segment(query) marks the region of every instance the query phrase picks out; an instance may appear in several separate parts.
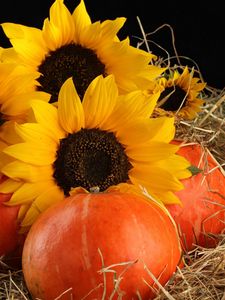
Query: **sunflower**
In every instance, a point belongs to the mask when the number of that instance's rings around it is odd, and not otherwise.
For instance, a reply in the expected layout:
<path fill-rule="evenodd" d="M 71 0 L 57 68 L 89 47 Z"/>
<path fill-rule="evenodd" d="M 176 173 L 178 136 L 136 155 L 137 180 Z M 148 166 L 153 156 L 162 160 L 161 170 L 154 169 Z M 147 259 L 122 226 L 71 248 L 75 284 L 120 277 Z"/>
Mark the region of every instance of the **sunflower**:
<path fill-rule="evenodd" d="M 184 188 L 179 179 L 191 176 L 188 168 L 190 164 L 182 157 L 176 154 L 178 147 L 169 143 L 174 137 L 175 130 L 173 118 L 164 117 L 160 118 L 150 118 L 159 95 L 146 96 L 142 91 L 137 90 L 124 95 L 118 95 L 118 89 L 113 74 L 106 77 L 99 75 L 90 84 L 81 100 L 75 87 L 72 78 L 67 79 L 60 89 L 57 107 L 46 102 L 38 100 L 31 101 L 32 112 L 29 122 L 15 125 L 15 130 L 22 142 L 11 144 L 3 150 L 5 156 L 1 170 L 8 178 L 5 182 L 0 185 L 0 193 L 13 193 L 8 205 L 21 205 L 20 217 L 22 221 L 22 226 L 28 227 L 32 224 L 39 214 L 53 204 L 62 200 L 76 190 L 84 189 L 88 192 L 96 189 L 102 192 L 115 187 L 123 191 L 132 189 L 136 192 L 143 193 L 140 187 L 145 187 L 150 195 L 155 199 L 164 203 L 176 203 L 180 201 L 173 192 Z"/>
<path fill-rule="evenodd" d="M 199 77 L 194 77 L 193 69 L 190 73 L 187 66 L 183 69 L 183 72 L 179 74 L 178 70 L 172 71 L 168 78 L 163 77 L 158 80 L 159 87 L 161 88 L 161 94 L 158 100 L 155 112 L 156 115 L 168 115 L 175 116 L 178 120 L 180 119 L 193 120 L 202 109 L 204 102 L 202 95 L 202 92 L 206 85 L 206 83 L 202 82 Z"/>
<path fill-rule="evenodd" d="M 29 109 L 30 98 L 37 97 L 42 100 L 49 101 L 49 95 L 45 93 L 41 92 L 35 92 L 28 88 L 27 82 L 32 82 L 32 76 L 27 75 L 24 66 L 19 66 L 18 63 L 17 56 L 13 48 L 0 48 L 0 152 L 6 145 L 6 138 L 8 141 L 8 135 L 11 136 L 11 142 L 18 141 L 18 137 L 13 138 L 13 129 L 15 121 L 21 123 L 25 121 L 27 113 Z M 2 160 L 1 153 L 0 156 L 0 165 L 1 167 Z"/>
<path fill-rule="evenodd" d="M 153 62 L 156 56 L 145 51 L 134 47 L 130 45 L 129 38 L 120 41 L 117 34 L 123 25 L 126 19 L 122 17 L 111 20 L 99 21 L 92 23 L 85 6 L 83 0 L 80 3 L 71 14 L 63 2 L 63 0 L 56 0 L 50 8 L 49 18 L 45 18 L 42 29 L 43 30 L 14 23 L 5 23 L 1 24 L 5 34 L 9 39 L 19 58 L 22 65 L 26 67 L 28 73 L 31 77 L 32 71 L 36 80 L 35 84 L 29 83 L 37 90 L 43 91 L 51 95 L 50 103 L 56 102 L 62 84 L 70 77 L 72 77 L 79 95 L 82 98 L 88 85 L 96 76 L 101 75 L 106 76 L 113 73 L 121 94 L 134 90 L 138 88 L 144 89 L 162 73 L 165 69 L 154 65 Z"/>

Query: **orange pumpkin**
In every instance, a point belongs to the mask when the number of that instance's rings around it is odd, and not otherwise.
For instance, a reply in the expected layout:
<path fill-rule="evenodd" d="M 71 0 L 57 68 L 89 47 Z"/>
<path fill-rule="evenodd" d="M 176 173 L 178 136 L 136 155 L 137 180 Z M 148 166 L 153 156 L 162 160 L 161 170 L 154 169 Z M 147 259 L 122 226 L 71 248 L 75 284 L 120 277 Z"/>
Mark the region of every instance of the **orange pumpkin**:
<path fill-rule="evenodd" d="M 113 192 L 109 193 L 82 194 L 73 195 L 45 211 L 32 226 L 26 238 L 23 251 L 22 262 L 24 276 L 27 286 L 33 297 L 47 300 L 51 300 L 61 295 L 60 300 L 71 299 L 76 300 L 87 299 L 109 299 L 110 295 L 115 294 L 111 299 L 118 299 L 118 294 L 124 293 L 123 299 L 139 299 L 137 293 L 139 292 L 143 300 L 152 299 L 154 294 L 148 285 L 157 287 L 149 273 L 148 269 L 163 285 L 168 281 L 175 270 L 181 255 L 179 241 L 175 226 L 170 217 L 156 204 L 147 200 L 140 196 Z M 119 283 L 119 288 L 115 288 Z M 105 271 L 101 272 L 104 267 Z"/>
<path fill-rule="evenodd" d="M 176 193 L 183 205 L 166 205 L 169 211 L 177 224 L 181 239 L 183 248 L 187 251 L 194 249 L 198 245 L 205 247 L 214 247 L 219 243 L 218 235 L 224 231 L 225 227 L 225 177 L 210 153 L 199 144 L 185 145 L 179 149 L 178 153 L 190 161 L 192 165 L 196 166 L 203 170 L 200 173 L 182 181 L 184 185 L 184 189 Z M 180 143 L 175 141 L 174 141 L 174 143 Z"/>

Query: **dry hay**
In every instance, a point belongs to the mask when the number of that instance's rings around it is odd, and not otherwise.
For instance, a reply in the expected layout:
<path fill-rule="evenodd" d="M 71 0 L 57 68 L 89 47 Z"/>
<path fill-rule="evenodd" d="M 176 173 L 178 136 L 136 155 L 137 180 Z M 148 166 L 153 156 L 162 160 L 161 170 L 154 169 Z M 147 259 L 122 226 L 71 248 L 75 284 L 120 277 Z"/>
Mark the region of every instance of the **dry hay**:
<path fill-rule="evenodd" d="M 28 300 L 32 299 L 29 295 L 29 293 L 24 282 L 22 270 L 9 270 L 8 268 L 4 267 L 0 270 L 0 299 L 3 300 Z M 1 265 L 1 260 L 0 263 Z"/>
<path fill-rule="evenodd" d="M 154 300 L 225 300 L 225 235 L 224 237 L 217 247 L 209 249 L 199 247 L 185 255 L 185 267 L 182 269 L 178 269 L 177 271 L 160 293 Z"/>

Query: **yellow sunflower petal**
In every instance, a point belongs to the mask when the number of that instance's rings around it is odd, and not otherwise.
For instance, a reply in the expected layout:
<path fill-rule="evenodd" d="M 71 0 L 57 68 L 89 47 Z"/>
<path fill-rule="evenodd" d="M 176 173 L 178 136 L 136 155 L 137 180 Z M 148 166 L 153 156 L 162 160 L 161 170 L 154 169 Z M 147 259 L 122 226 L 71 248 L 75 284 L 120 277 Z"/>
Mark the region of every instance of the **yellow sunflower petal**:
<path fill-rule="evenodd" d="M 117 98 L 115 96 L 118 90 L 114 80 L 113 76 L 109 75 L 105 80 L 102 75 L 100 75 L 94 79 L 87 89 L 82 103 L 85 115 L 85 128 L 95 128 L 100 126 L 108 117 L 112 112 L 115 106 Z M 108 94 L 107 89 L 110 85 L 110 90 Z"/>
<path fill-rule="evenodd" d="M 166 159 L 159 161 L 155 161 L 153 167 L 156 166 L 165 169 L 169 172 L 176 175 L 176 177 L 180 179 L 189 178 L 191 175 L 191 173 L 188 168 L 190 167 L 190 162 L 182 156 L 175 154 L 173 155 L 172 155 Z"/>
<path fill-rule="evenodd" d="M 8 114 L 12 116 L 16 116 L 19 114 L 26 113 L 30 107 L 31 103 L 33 99 L 37 98 L 46 102 L 48 102 L 50 98 L 50 95 L 46 93 L 37 91 L 35 92 L 28 92 L 20 94 L 15 94 L 5 101 L 2 105 L 2 112 L 6 114 Z"/>
<path fill-rule="evenodd" d="M 18 219 L 21 224 L 22 219 L 23 220 L 25 216 L 25 215 L 27 212 L 30 206 L 30 204 L 22 204 L 24 205 L 20 205 L 20 207 L 18 215 Z"/>
<path fill-rule="evenodd" d="M 93 49 L 97 54 L 98 53 L 94 50 L 98 48 L 99 43 L 103 43 L 103 40 L 101 34 L 101 25 L 100 21 L 98 21 L 92 24 L 92 25 L 85 28 L 82 34 L 82 38 L 79 43 L 84 47 L 86 48 Z M 101 57 L 101 55 L 97 55 L 100 57 Z"/>
<path fill-rule="evenodd" d="M 42 55 L 42 51 L 37 51 L 37 46 L 29 41 L 25 40 L 21 40 L 15 39 L 12 42 L 14 47 L 17 52 L 21 53 L 22 58 L 28 62 L 31 66 L 36 66 L 37 62 L 37 61 L 41 61 L 44 57 Z M 37 53 L 40 55 L 33 55 Z"/>
<path fill-rule="evenodd" d="M 161 160 L 165 160 L 165 161 L 179 149 L 179 146 L 177 146 L 161 142 L 153 142 L 155 141 L 140 145 L 133 145 L 126 147 L 126 153 L 131 160 L 133 161 L 144 162 L 148 163 L 149 162 L 153 162 Z"/>
<path fill-rule="evenodd" d="M 80 43 L 80 42 L 82 38 L 82 34 L 85 28 L 91 25 L 91 20 L 88 14 L 83 0 L 81 0 L 79 5 L 77 6 L 72 15 L 73 19 L 74 19 L 75 29 L 75 35 L 74 42 Z"/>
<path fill-rule="evenodd" d="M 73 133 L 79 131 L 83 126 L 84 128 L 84 113 L 82 104 L 80 99 L 74 86 L 74 84 L 72 78 L 68 78 L 62 86 L 59 93 L 58 106 L 58 111 L 59 121 L 62 127 L 65 131 L 69 133 Z"/>
<path fill-rule="evenodd" d="M 123 193 L 134 194 L 138 195 L 139 197 L 142 196 L 144 200 L 153 202 L 157 205 L 167 214 L 168 214 L 168 212 L 164 204 L 168 202 L 162 202 L 166 193 L 167 192 L 163 193 L 163 196 L 150 195 L 149 191 L 145 190 L 147 189 L 145 188 L 138 183 L 136 184 L 125 183 L 121 183 L 119 184 L 114 186 L 110 186 L 107 190 L 107 192 L 110 192 L 119 191 Z M 167 203 L 178 203 L 179 201 L 178 197 L 177 197 L 174 193 L 170 192 L 168 194 L 169 196 L 165 199 L 169 199 L 165 201 L 170 201 Z"/>
<path fill-rule="evenodd" d="M 148 189 L 158 191 L 156 190 L 163 191 L 175 191 L 179 190 L 183 188 L 183 184 L 172 174 L 161 168 L 145 166 L 141 165 L 135 165 L 129 172 L 129 178 L 130 178 L 132 182 L 137 182 Z"/>
<path fill-rule="evenodd" d="M 145 95 L 142 91 L 138 90 L 129 93 L 125 95 L 120 96 L 115 107 L 115 108 L 105 121 L 103 125 L 105 129 L 112 130 L 116 130 L 121 127 L 129 125 L 131 123 L 133 123 L 134 119 L 143 118 L 149 118 L 153 111 L 156 104 L 158 98 L 158 94 L 153 95 L 149 96 L 150 95 Z"/>
<path fill-rule="evenodd" d="M 39 181 L 48 180 L 52 177 L 53 171 L 51 166 L 36 166 L 32 165 L 19 161 L 13 161 L 6 165 L 1 169 L 1 172 L 5 175 L 15 180 L 21 180 L 29 182 L 35 182 Z"/>
<path fill-rule="evenodd" d="M 17 189 L 21 187 L 23 183 L 19 181 L 16 181 L 11 179 L 7 179 L 1 183 L 0 184 L 0 193 L 6 193 L 6 194 L 15 192 Z"/>
<path fill-rule="evenodd" d="M 57 137 L 57 139 L 65 137 L 65 133 L 59 124 L 58 119 L 58 115 L 57 108 L 50 104 L 43 101 L 36 100 L 32 100 L 34 101 L 31 101 L 31 105 L 36 121 L 39 123 L 49 131 L 52 135 Z"/>
<path fill-rule="evenodd" d="M 0 152 L 9 145 L 6 144 L 6 143 L 1 140 L 0 141 Z"/>
<path fill-rule="evenodd" d="M 111 39 L 115 38 L 115 37 L 118 32 L 123 26 L 126 20 L 126 18 L 122 17 L 118 18 L 116 18 L 116 19 L 112 21 L 113 20 L 106 20 L 101 24 L 102 34 L 104 37 L 104 39 L 108 39 L 107 38 Z"/>
<path fill-rule="evenodd" d="M 69 193 L 70 196 L 75 195 L 79 193 L 83 193 L 87 194 L 90 192 L 85 189 L 86 188 L 80 187 L 74 187 L 76 188 L 71 188 L 71 189 Z"/>
<path fill-rule="evenodd" d="M 108 97 L 109 101 L 111 101 L 115 102 L 115 100 L 118 96 L 119 92 L 118 94 L 118 89 L 116 83 L 115 84 L 115 79 L 113 75 L 108 75 L 108 76 L 104 78 L 104 83 L 106 87 Z"/>
<path fill-rule="evenodd" d="M 2 168 L 9 163 L 11 163 L 14 159 L 14 158 L 8 155 L 3 152 L 4 149 L 3 148 L 0 152 L 0 171 L 1 169 Z M 4 148 L 6 148 L 5 146 Z"/>
<path fill-rule="evenodd" d="M 116 136 L 121 143 L 122 144 L 127 146 L 135 144 L 141 144 L 147 142 L 149 139 L 149 137 L 152 133 L 151 123 L 151 119 L 138 119 L 134 121 L 133 120 L 132 124 L 128 124 L 127 126 L 121 127 L 117 129 L 117 132 L 115 132 Z"/>
<path fill-rule="evenodd" d="M 19 143 L 9 146 L 3 150 L 4 153 L 24 162 L 29 163 L 40 166 L 53 164 L 52 163 L 55 161 L 56 149 L 52 149 L 47 146 L 49 145 L 42 145 L 38 147 L 37 144 L 27 143 Z"/>
<path fill-rule="evenodd" d="M 8 63 L 11 62 L 15 62 L 15 60 L 17 56 L 16 52 L 14 51 L 13 47 L 6 48 L 0 47 L 0 62 L 4 62 Z M 1 26 L 3 25 L 2 23 Z"/>
<path fill-rule="evenodd" d="M 55 141 L 46 129 L 46 128 L 41 125 L 42 124 L 30 123 L 27 123 L 23 124 L 15 124 L 15 130 L 18 135 L 22 138 L 24 142 L 32 143 L 36 143 L 41 146 L 42 145 L 47 145 L 53 149 L 57 147 L 56 141 Z"/>
<path fill-rule="evenodd" d="M 35 28 L 17 24 L 11 23 L 5 23 L 1 24 L 5 34 L 9 38 L 11 43 L 16 51 L 17 52 L 19 53 L 22 58 L 28 62 L 33 66 L 37 65 L 36 64 L 44 59 L 44 55 L 43 50 L 45 50 L 46 49 L 42 38 L 41 31 L 41 30 Z"/>
<path fill-rule="evenodd" d="M 106 192 L 118 191 L 124 193 L 137 194 L 135 195 L 146 197 L 143 194 L 142 189 L 138 186 L 133 184 L 127 183 L 119 183 L 121 184 L 111 186 L 108 188 Z"/>
<path fill-rule="evenodd" d="M 22 222 L 20 224 L 21 227 L 19 232 L 22 234 L 26 234 L 31 226 L 39 216 L 40 214 L 40 212 L 33 204 L 27 211 L 25 215 L 26 216 L 23 216 Z"/>
<path fill-rule="evenodd" d="M 174 118 L 172 117 L 159 117 L 157 118 L 152 118 L 150 122 L 152 124 L 148 125 L 151 127 L 151 135 L 149 135 L 149 139 L 152 141 L 166 142 L 166 143 L 171 141 L 174 138 L 175 132 Z"/>
<path fill-rule="evenodd" d="M 154 65 L 149 65 L 148 67 L 140 72 L 135 80 L 135 81 L 137 85 L 140 89 L 146 89 L 146 85 L 147 86 L 149 90 L 149 88 L 156 80 L 162 73 L 166 71 L 166 68 L 162 68 Z M 152 89 L 151 87 L 150 90 Z"/>
<path fill-rule="evenodd" d="M 22 227 L 27 227 L 31 226 L 40 214 L 45 210 L 51 206 L 61 201 L 65 198 L 63 193 L 61 192 L 57 186 L 53 186 L 55 187 L 50 187 L 47 191 L 38 196 L 26 213 L 26 214 L 21 224 Z"/>
<path fill-rule="evenodd" d="M 41 182 L 31 183 L 25 183 L 20 186 L 12 195 L 9 202 L 11 205 L 16 204 L 25 204 L 32 201 L 41 194 L 39 193 L 46 190 L 50 187 L 54 185 L 53 184 L 51 181 L 39 181 Z"/>
<path fill-rule="evenodd" d="M 206 86 L 206 83 L 200 82 L 202 83 L 198 83 L 194 85 L 194 89 L 198 92 L 202 91 Z"/>
<path fill-rule="evenodd" d="M 0 96 L 1 97 L 0 102 L 2 105 L 3 101 L 4 95 L 7 91 L 9 93 L 8 88 L 10 80 L 10 75 L 13 74 L 16 67 L 16 64 L 14 63 L 3 63 L 1 60 L 1 55 L 0 58 L 0 81 L 1 85 Z"/>
<path fill-rule="evenodd" d="M 144 143 L 151 140 L 152 141 L 166 142 L 171 141 L 175 134 L 174 119 L 172 118 L 160 117 L 162 118 L 146 119 L 142 119 L 140 118 L 123 127 L 117 128 L 116 136 L 117 136 L 121 143 L 128 146 L 129 145 Z"/>
<path fill-rule="evenodd" d="M 15 130 L 15 122 L 13 121 L 7 121 L 9 122 L 5 122 L 1 127 L 0 134 L 0 139 L 5 142 L 5 143 L 10 144 L 18 143 L 22 141 L 20 137 L 18 135 Z"/>
<path fill-rule="evenodd" d="M 156 105 L 158 98 L 160 94 L 159 93 L 151 94 L 153 95 L 148 95 L 144 94 L 141 90 L 136 90 L 138 91 L 135 91 L 120 97 L 121 101 L 125 102 L 121 104 L 116 113 L 116 114 L 123 115 L 123 119 L 125 118 L 125 114 L 127 115 L 127 119 L 129 120 L 132 115 L 137 117 L 141 117 L 148 118 L 150 117 Z M 127 107 L 127 110 L 124 114 L 123 108 L 125 103 L 126 103 Z"/>
<path fill-rule="evenodd" d="M 181 201 L 179 197 L 174 193 L 170 191 L 164 191 L 166 192 L 158 193 L 155 195 L 154 195 L 156 199 L 163 199 L 161 200 L 165 205 L 170 204 L 180 204 L 181 206 Z"/>
<path fill-rule="evenodd" d="M 46 44 L 50 50 L 54 50 L 60 47 L 63 43 L 68 44 L 73 41 L 75 30 L 74 22 L 70 12 L 69 11 L 65 5 L 64 5 L 62 0 L 56 0 L 52 5 L 50 8 L 50 21 L 46 18 L 43 27 L 43 37 L 46 43 Z"/>
<path fill-rule="evenodd" d="M 35 35 L 35 37 L 38 41 L 40 43 L 42 42 L 41 33 L 41 31 L 40 30 L 35 28 L 17 24 L 13 23 L 11 23 L 5 22 L 7 23 L 2 23 L 1 25 L 5 33 L 9 39 L 19 39 L 26 38 L 29 40 L 33 39 Z"/>
<path fill-rule="evenodd" d="M 107 50 L 105 45 L 111 46 L 114 41 L 120 42 L 119 41 L 119 39 L 116 34 L 123 25 L 125 21 L 125 18 L 117 18 L 114 20 L 107 20 L 103 22 L 98 21 L 90 25 L 85 27 L 80 38 L 80 44 L 85 47 L 88 45 L 88 47 L 92 49 L 97 50 L 96 54 L 99 56 L 104 64 L 107 60 L 107 58 L 104 58 L 108 51 Z M 119 44 L 116 45 L 119 46 Z"/>
<path fill-rule="evenodd" d="M 63 192 L 59 187 L 55 185 L 49 188 L 41 194 L 35 199 L 34 204 L 39 210 L 41 212 L 42 212 L 52 205 L 56 204 L 56 203 L 65 199 L 65 196 Z"/>

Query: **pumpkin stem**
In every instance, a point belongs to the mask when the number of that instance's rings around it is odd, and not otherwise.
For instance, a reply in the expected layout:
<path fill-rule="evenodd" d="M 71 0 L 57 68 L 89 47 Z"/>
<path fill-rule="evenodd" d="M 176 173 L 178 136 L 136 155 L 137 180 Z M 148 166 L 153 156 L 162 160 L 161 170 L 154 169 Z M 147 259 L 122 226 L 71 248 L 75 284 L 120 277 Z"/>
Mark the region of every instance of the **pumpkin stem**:
<path fill-rule="evenodd" d="M 196 166 L 192 165 L 188 167 L 188 170 L 191 172 L 192 176 L 196 175 L 203 172 L 204 171 Z"/>
<path fill-rule="evenodd" d="M 100 190 L 99 186 L 94 186 L 89 189 L 90 191 L 90 193 L 99 193 L 100 191 Z"/>

